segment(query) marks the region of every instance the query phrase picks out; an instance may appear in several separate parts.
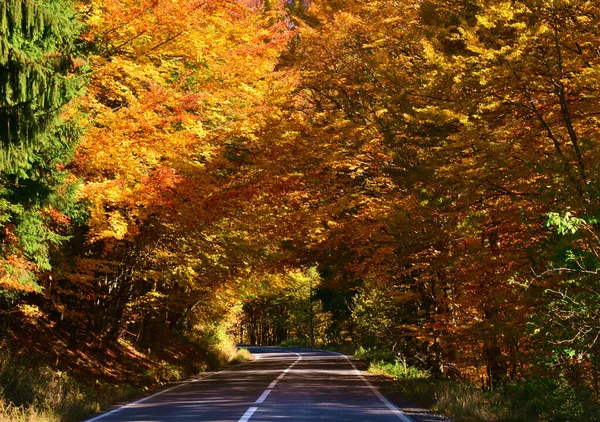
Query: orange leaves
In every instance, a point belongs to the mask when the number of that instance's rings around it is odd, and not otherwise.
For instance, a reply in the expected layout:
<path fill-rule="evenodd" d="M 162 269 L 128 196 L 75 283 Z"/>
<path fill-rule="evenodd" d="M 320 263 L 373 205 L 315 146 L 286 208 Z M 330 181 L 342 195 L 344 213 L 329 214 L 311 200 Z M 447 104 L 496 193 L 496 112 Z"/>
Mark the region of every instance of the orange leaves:
<path fill-rule="evenodd" d="M 173 1 L 135 2 L 111 1 L 91 4 L 88 13 L 90 28 L 88 38 L 96 40 L 101 48 L 98 54 L 91 59 L 97 69 L 88 95 L 92 126 L 78 153 L 76 163 L 81 175 L 91 182 L 85 190 L 88 199 L 95 204 L 91 224 L 106 235 L 113 233 L 119 238 L 125 235 L 123 218 L 128 221 L 135 214 L 143 220 L 148 208 L 161 204 L 172 185 L 160 186 L 166 173 L 198 181 L 197 173 L 219 154 L 219 147 L 213 143 L 232 136 L 252 136 L 265 124 L 270 108 L 266 102 L 273 78 L 271 74 L 287 36 L 280 25 L 264 26 L 260 13 L 245 8 L 236 2 Z"/>
<path fill-rule="evenodd" d="M 33 292 L 38 292 L 41 290 L 34 275 L 33 275 L 37 268 L 31 261 L 21 256 L 13 255 L 7 255 L 4 259 L 0 260 L 0 288 L 10 291 Z"/>
<path fill-rule="evenodd" d="M 157 304 L 160 313 L 168 306 L 171 314 L 200 311 L 197 305 L 223 293 L 219 284 L 251 264 L 248 257 L 260 250 L 264 243 L 252 244 L 256 228 L 246 229 L 238 219 L 241 210 L 248 213 L 262 193 L 260 188 L 261 171 L 249 167 L 261 149 L 259 138 L 273 120 L 280 117 L 279 101 L 294 87 L 284 72 L 274 70 L 292 34 L 284 19 L 276 11 L 264 16 L 261 8 L 249 8 L 236 1 L 110 1 L 90 2 L 86 14 L 90 30 L 86 37 L 98 47 L 90 58 L 94 71 L 85 104 L 90 118 L 87 135 L 77 151 L 74 168 L 85 181 L 82 193 L 89 207 L 87 240 L 99 262 L 115 260 L 116 267 L 89 266 L 89 260 L 77 260 L 68 279 L 76 285 L 87 286 L 101 297 L 116 288 L 134 293 L 126 287 L 154 284 L 153 290 L 166 297 Z M 106 283 L 95 288 L 89 284 L 96 277 L 106 277 Z"/>
<path fill-rule="evenodd" d="M 53 228 L 58 228 L 59 232 L 68 228 L 71 224 L 71 218 L 51 205 L 41 210 L 43 215 L 45 215 L 47 222 L 45 224 Z"/>

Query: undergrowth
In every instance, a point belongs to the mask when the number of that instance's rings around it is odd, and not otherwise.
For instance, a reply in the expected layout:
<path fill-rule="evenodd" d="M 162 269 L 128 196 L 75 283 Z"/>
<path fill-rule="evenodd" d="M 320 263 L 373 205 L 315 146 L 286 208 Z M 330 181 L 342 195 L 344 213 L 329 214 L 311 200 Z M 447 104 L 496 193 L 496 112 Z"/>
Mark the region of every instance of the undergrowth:
<path fill-rule="evenodd" d="M 536 377 L 506 383 L 494 390 L 484 390 L 473 382 L 435 378 L 429 371 L 408 365 L 404 357 L 393 352 L 361 348 L 354 353 L 356 358 L 370 363 L 369 371 L 375 374 L 387 376 L 394 379 L 394 387 L 403 396 L 450 417 L 456 422 L 583 422 L 600 421 L 600 407 L 590 392 L 573 386 L 566 380 L 558 376 L 552 379 Z"/>
<path fill-rule="evenodd" d="M 233 340 L 227 333 L 227 327 L 218 324 L 204 325 L 202 329 L 190 334 L 193 340 L 201 349 L 206 351 L 206 356 L 205 363 L 202 368 L 203 371 L 216 369 L 229 364 L 239 363 L 253 359 L 251 353 L 245 349 L 238 349 Z"/>
<path fill-rule="evenodd" d="M 73 375 L 41 362 L 33 356 L 22 356 L 8 350 L 0 350 L 0 422 L 66 422 L 80 420 L 111 405 L 135 398 L 150 388 L 186 378 L 195 370 L 177 363 L 156 358 L 150 360 L 150 365 L 142 371 L 138 381 L 135 385 L 123 383 L 84 379 L 76 379 Z M 253 359 L 251 353 L 245 349 L 238 350 L 230 341 L 219 338 L 199 345 L 206 353 L 204 361 L 196 363 L 195 371 L 213 370 L 228 363 L 238 363 Z M 149 360 L 144 360 L 147 365 Z"/>
<path fill-rule="evenodd" d="M 0 421 L 6 422 L 27 421 L 71 421 L 80 419 L 114 403 L 134 397 L 144 391 L 141 387 L 126 385 L 113 385 L 98 383 L 91 385 L 87 385 L 73 378 L 66 373 L 26 358 L 14 356 L 4 351 L 0 356 Z"/>
<path fill-rule="evenodd" d="M 229 363 L 234 364 L 242 363 L 248 361 L 254 360 L 254 358 L 250 352 L 249 350 L 242 348 L 238 350 L 237 351 Z"/>
<path fill-rule="evenodd" d="M 53 412 L 48 412 L 31 407 L 17 406 L 0 399 L 0 421 L 23 422 L 60 422 L 60 418 L 56 416 Z"/>

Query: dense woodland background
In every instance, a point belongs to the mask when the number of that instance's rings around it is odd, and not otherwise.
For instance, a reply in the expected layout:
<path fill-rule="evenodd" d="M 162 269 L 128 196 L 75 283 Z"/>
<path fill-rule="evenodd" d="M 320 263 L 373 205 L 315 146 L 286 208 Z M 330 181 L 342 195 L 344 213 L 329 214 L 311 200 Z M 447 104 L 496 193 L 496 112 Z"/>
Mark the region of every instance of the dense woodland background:
<path fill-rule="evenodd" d="M 46 381 L 69 376 L 85 385 L 78 394 L 100 394 L 116 384 L 149 385 L 218 363 L 227 342 L 369 348 L 426 372 L 441 383 L 452 380 L 485 392 L 500 392 L 498 403 L 486 402 L 487 416 L 507 420 L 596 420 L 600 385 L 600 228 L 600 3 L 593 0 L 373 0 L 369 1 L 169 0 L 1 0 L 0 7 L 0 333 L 1 340 L 0 397 L 7 403 L 41 406 L 40 391 L 21 385 L 29 381 L 20 368 L 39 364 Z M 68 421 L 69 411 L 59 408 L 60 418 Z"/>

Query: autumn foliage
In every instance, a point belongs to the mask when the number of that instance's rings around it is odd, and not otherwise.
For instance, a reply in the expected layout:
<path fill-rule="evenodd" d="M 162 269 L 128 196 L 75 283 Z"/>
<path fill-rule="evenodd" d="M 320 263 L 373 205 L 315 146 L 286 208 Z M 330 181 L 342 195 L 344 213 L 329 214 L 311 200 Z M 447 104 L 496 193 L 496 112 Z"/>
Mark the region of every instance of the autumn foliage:
<path fill-rule="evenodd" d="M 90 336 L 147 346 L 161 333 L 208 336 L 228 331 L 242 341 L 274 343 L 293 339 L 305 344 L 360 345 L 396 352 L 439 377 L 469 380 L 488 390 L 532 379 L 550 380 L 578 394 L 600 395 L 598 256 L 599 123 L 600 7 L 595 1 L 466 1 L 426 0 L 347 2 L 337 1 L 123 0 L 64 2 L 8 1 L 0 10 L 0 133 L 2 137 L 0 206 L 3 332 L 19 322 L 48 324 L 75 347 Z M 36 25 L 16 27 L 17 9 L 37 17 Z M 55 87 L 46 101 L 27 99 L 46 87 Z M 51 17 L 70 24 L 58 27 Z"/>

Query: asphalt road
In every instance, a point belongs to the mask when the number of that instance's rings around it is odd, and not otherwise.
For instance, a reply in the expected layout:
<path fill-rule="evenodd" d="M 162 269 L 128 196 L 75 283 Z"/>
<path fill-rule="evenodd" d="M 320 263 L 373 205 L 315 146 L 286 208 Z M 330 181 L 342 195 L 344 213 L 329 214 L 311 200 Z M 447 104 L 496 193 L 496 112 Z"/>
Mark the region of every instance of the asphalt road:
<path fill-rule="evenodd" d="M 345 356 L 331 352 L 306 349 L 249 347 L 257 359 L 214 374 L 178 384 L 142 399 L 91 418 L 86 422 L 133 421 L 141 422 L 176 421 L 186 422 L 213 421 L 253 422 L 266 421 L 324 421 L 365 422 L 370 421 L 393 422 L 415 422 L 385 398 L 354 366 Z"/>

